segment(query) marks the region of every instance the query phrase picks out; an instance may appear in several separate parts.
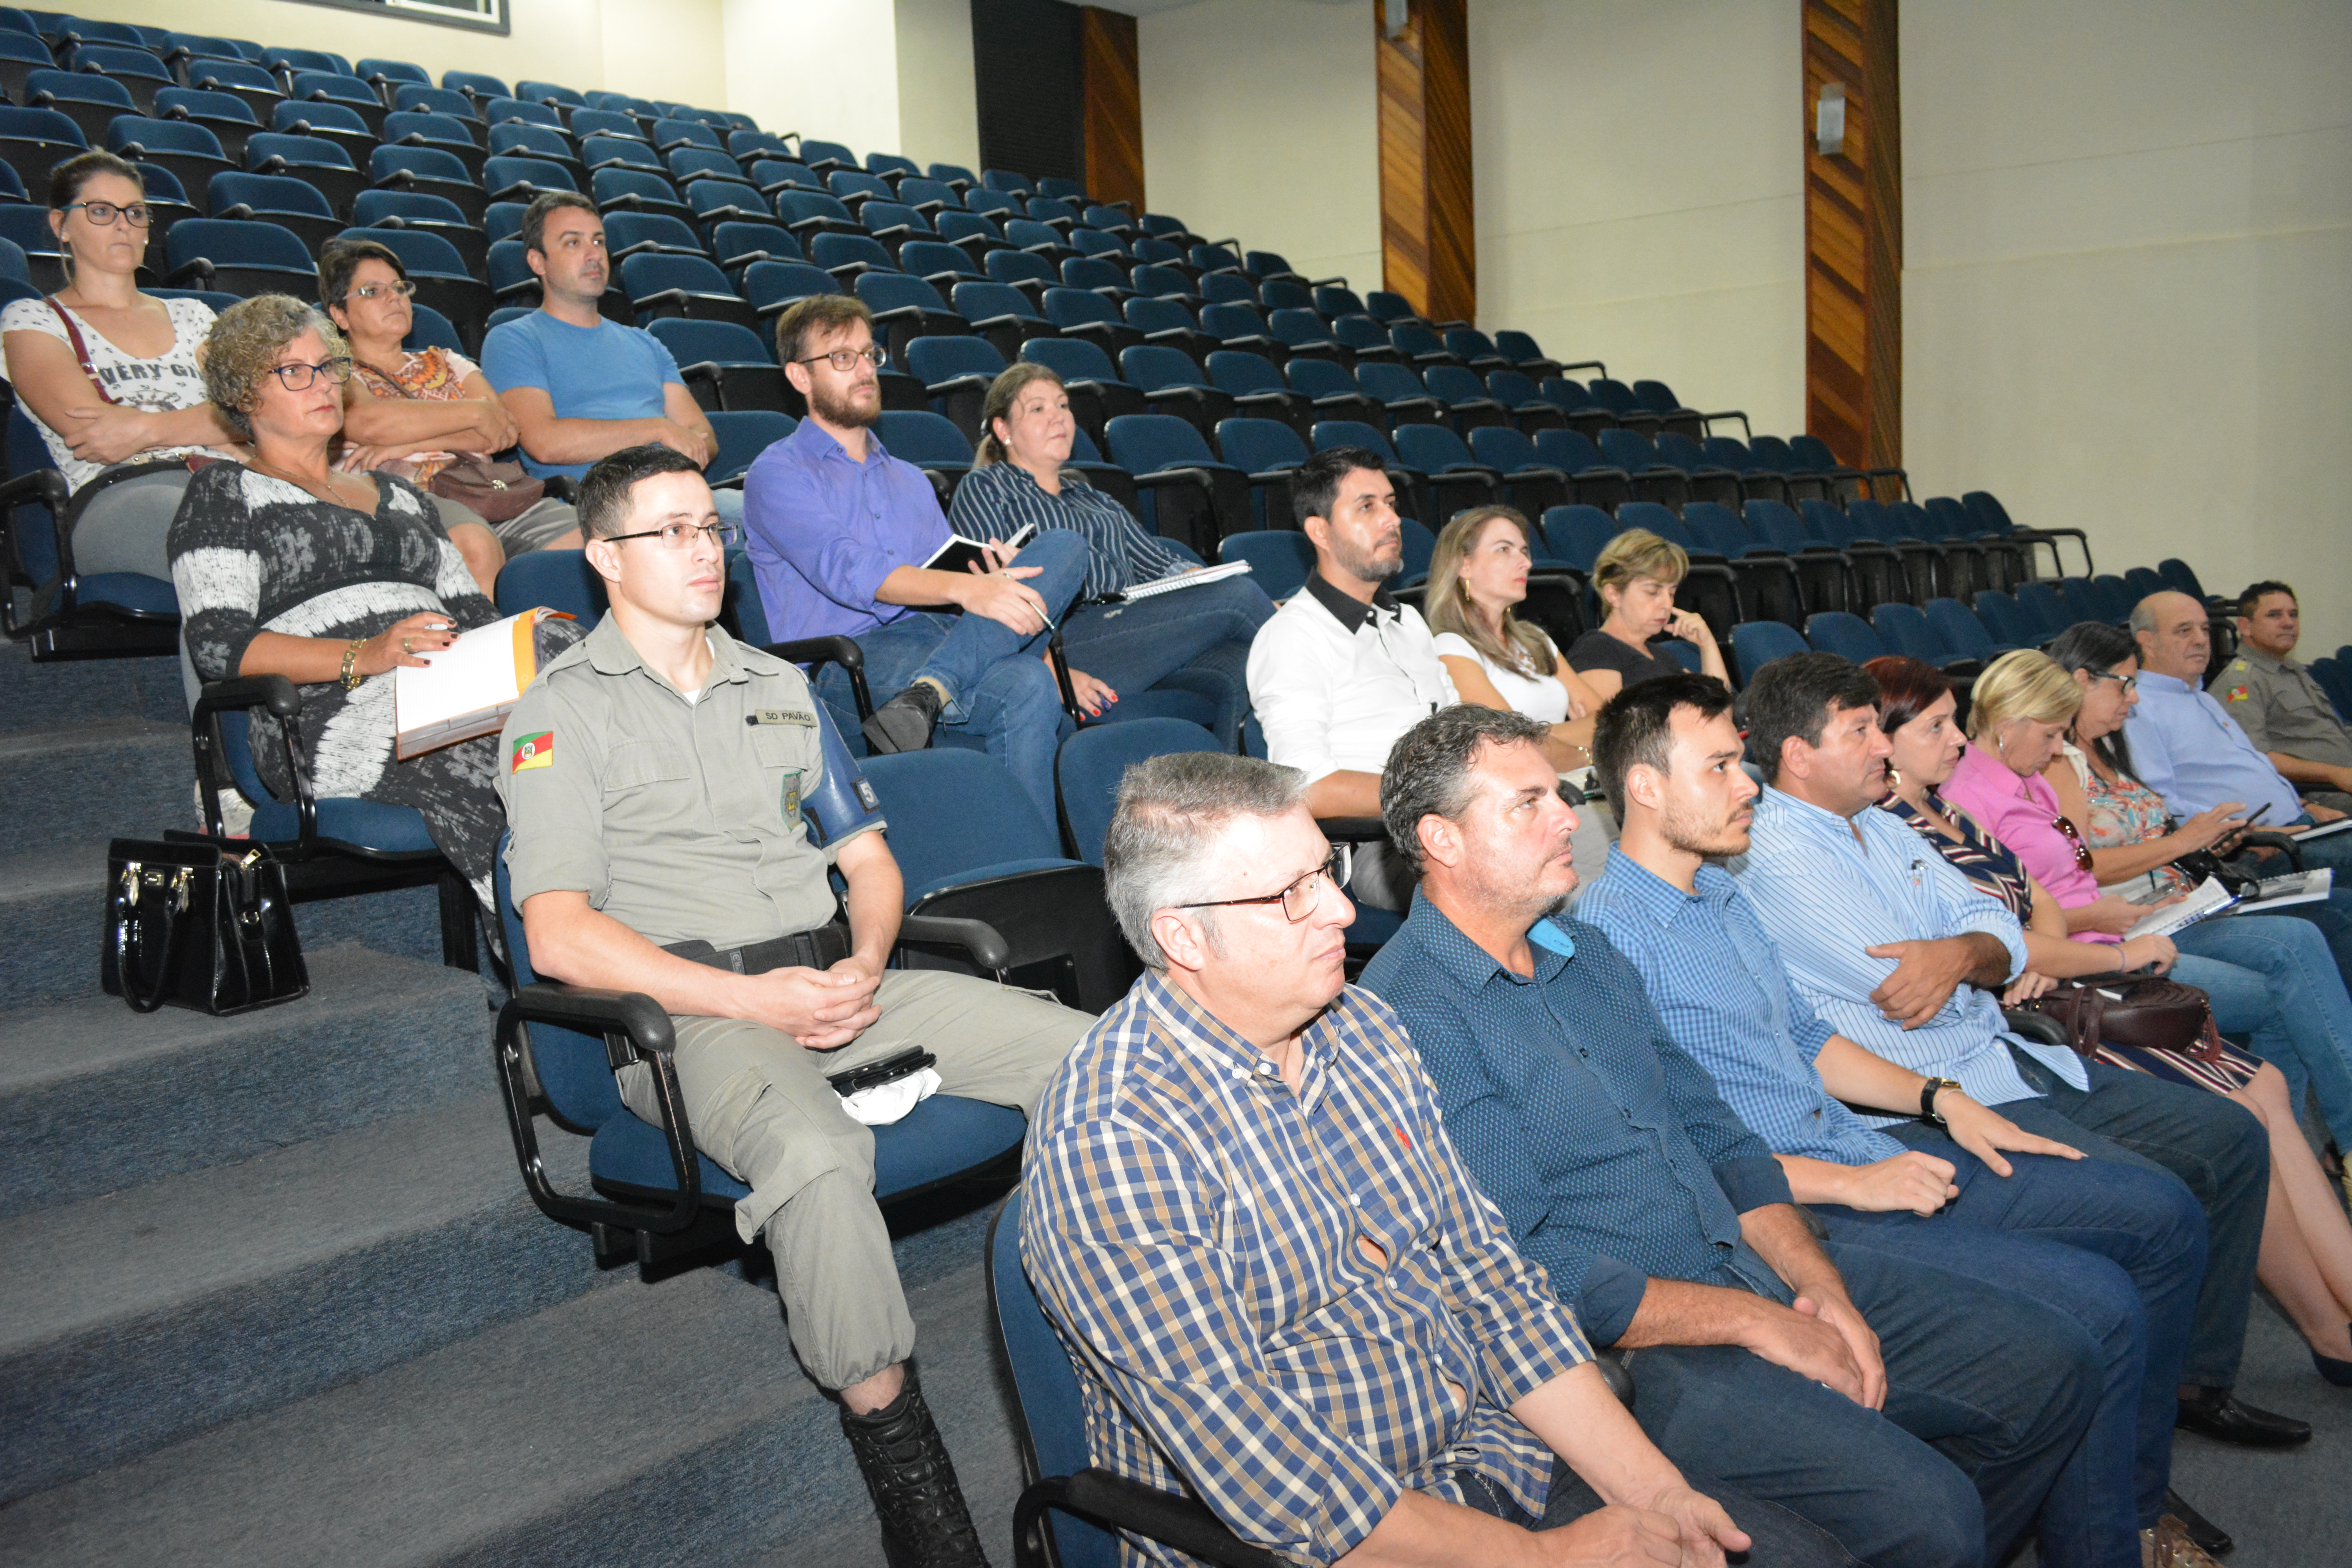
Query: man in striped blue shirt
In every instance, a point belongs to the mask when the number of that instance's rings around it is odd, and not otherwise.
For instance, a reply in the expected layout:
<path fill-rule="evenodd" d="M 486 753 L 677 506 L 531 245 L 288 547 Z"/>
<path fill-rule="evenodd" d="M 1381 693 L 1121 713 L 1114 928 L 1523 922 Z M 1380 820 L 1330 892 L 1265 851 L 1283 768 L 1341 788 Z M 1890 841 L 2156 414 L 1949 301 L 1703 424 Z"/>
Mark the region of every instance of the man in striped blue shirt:
<path fill-rule="evenodd" d="M 1809 1205 L 1832 1237 L 1912 1257 L 2048 1301 L 2091 1331 L 2107 1352 L 2107 1384 L 2092 1432 L 2054 1490 L 2040 1523 L 2045 1562 L 2084 1562 L 2103 1540 L 2128 1559 L 2133 1531 L 2154 1527 L 2166 1507 L 2177 1380 L 2205 1258 L 2205 1223 L 2191 1194 L 2169 1173 L 2082 1158 L 2067 1145 L 2029 1133 L 1963 1092 L 1871 1054 L 1825 1024 L 1790 982 L 1777 949 L 1729 875 L 1708 859 L 1745 853 L 1757 784 L 1746 774 L 1728 691 L 1713 680 L 1684 676 L 1633 689 L 1603 710 L 1594 743 L 1595 763 L 1622 826 L 1615 853 L 1576 906 L 1634 965 L 1671 1037 L 1706 1069 L 1723 1096 L 1775 1152 L 1798 1201 Z M 1883 1131 L 1865 1122 L 1847 1102 L 1904 1113 L 1927 1110 Z"/>
<path fill-rule="evenodd" d="M 2181 1374 L 2179 1424 L 2221 1440 L 2270 1447 L 2307 1441 L 2308 1425 L 2244 1405 L 2230 1394 L 2237 1377 L 2266 1207 L 2269 1160 L 2264 1132 L 2250 1113 L 2227 1100 L 2010 1035 L 1999 992 L 2026 968 L 2021 927 L 2004 904 L 1985 897 L 1908 826 L 1874 806 L 1886 794 L 1889 744 L 1876 724 L 1876 685 L 1867 674 L 1834 654 L 1809 653 L 1769 664 L 1742 693 L 1749 749 L 1769 784 L 1755 805 L 1751 846 L 1738 880 L 1801 994 L 1836 1031 L 1875 1055 L 1929 1078 L 1954 1080 L 1976 1103 L 1998 1107 L 2012 1122 L 2101 1160 L 2169 1171 L 2188 1185 L 2206 1213 L 2209 1256 Z"/>

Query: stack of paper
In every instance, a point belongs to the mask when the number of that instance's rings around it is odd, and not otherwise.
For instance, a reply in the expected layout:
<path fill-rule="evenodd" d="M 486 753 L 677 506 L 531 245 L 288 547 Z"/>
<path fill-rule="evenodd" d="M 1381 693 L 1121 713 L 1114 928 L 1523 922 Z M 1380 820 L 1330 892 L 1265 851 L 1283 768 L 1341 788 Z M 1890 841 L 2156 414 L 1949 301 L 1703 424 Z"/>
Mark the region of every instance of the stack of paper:
<path fill-rule="evenodd" d="M 396 666 L 394 671 L 396 756 L 405 759 L 501 729 L 506 717 L 536 674 L 535 628 L 543 618 L 574 618 L 551 609 L 537 608 L 462 634 L 449 647 L 415 656 L 426 661 L 422 667 Z"/>
<path fill-rule="evenodd" d="M 2258 884 L 2255 895 L 2241 901 L 2233 914 L 2265 913 L 2294 905 L 2323 900 L 2331 896 L 2333 871 L 2329 867 L 2265 879 Z"/>

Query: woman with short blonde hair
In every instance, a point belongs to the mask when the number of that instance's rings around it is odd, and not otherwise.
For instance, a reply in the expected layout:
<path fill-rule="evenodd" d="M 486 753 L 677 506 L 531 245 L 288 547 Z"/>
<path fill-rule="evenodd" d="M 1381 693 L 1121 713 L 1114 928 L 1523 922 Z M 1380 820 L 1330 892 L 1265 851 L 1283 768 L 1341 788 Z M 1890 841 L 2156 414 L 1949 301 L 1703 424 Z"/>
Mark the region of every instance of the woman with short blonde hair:
<path fill-rule="evenodd" d="M 1601 627 L 1583 636 L 1568 652 L 1567 662 L 1603 702 L 1628 685 L 1687 672 L 1670 653 L 1652 650 L 1652 638 L 1669 636 L 1681 638 L 1698 648 L 1702 673 L 1730 685 L 1722 654 L 1703 617 L 1675 606 L 1675 589 L 1689 571 L 1688 556 L 1681 547 L 1647 530 L 1632 529 L 1613 537 L 1596 557 L 1590 581 L 1608 611 Z"/>
<path fill-rule="evenodd" d="M 1509 506 L 1486 505 L 1457 512 L 1439 535 L 1433 555 L 1423 605 L 1437 651 L 1464 702 L 1516 711 L 1550 726 L 1543 747 L 1556 768 L 1585 768 L 1599 697 L 1570 667 L 1542 628 L 1517 618 L 1513 607 L 1524 600 L 1533 556 L 1526 517 Z"/>
<path fill-rule="evenodd" d="M 2033 649 L 2018 649 L 1998 657 L 1977 679 L 1970 692 L 1969 740 L 1999 750 L 2006 744 L 2005 737 L 2026 724 L 2054 725 L 2062 735 L 2082 705 L 2083 691 L 2068 672 L 2047 656 Z"/>

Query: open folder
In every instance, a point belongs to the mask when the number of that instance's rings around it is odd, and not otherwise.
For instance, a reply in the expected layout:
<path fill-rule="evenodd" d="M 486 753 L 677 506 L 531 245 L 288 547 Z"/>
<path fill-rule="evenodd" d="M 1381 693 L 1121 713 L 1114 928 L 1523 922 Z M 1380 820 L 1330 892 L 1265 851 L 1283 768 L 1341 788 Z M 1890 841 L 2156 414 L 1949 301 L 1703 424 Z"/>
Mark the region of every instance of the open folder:
<path fill-rule="evenodd" d="M 403 760 L 499 730 L 536 672 L 535 628 L 545 618 L 574 618 L 542 606 L 462 634 L 449 647 L 415 656 L 426 661 L 423 667 L 397 666 L 394 670 L 395 743 L 396 756 Z"/>

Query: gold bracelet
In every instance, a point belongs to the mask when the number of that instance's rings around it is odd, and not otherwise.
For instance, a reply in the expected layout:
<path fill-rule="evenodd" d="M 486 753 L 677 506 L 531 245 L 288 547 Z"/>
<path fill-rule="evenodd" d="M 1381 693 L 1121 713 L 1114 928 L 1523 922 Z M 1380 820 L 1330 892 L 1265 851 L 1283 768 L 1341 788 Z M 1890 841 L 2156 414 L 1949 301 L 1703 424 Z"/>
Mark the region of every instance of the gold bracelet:
<path fill-rule="evenodd" d="M 366 678 L 357 673 L 355 668 L 356 660 L 366 638 L 355 638 L 347 647 L 341 659 L 341 680 L 345 690 L 354 689 Z"/>

